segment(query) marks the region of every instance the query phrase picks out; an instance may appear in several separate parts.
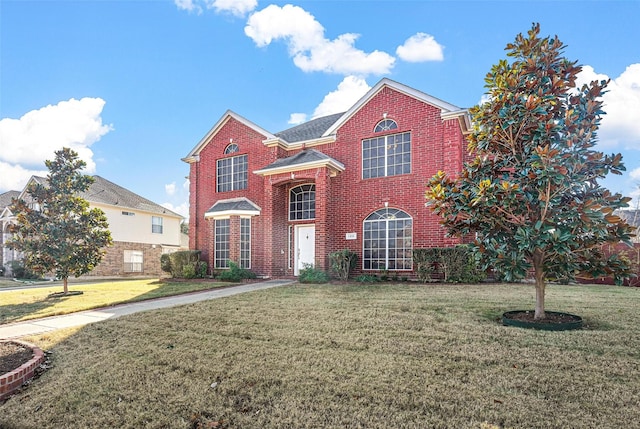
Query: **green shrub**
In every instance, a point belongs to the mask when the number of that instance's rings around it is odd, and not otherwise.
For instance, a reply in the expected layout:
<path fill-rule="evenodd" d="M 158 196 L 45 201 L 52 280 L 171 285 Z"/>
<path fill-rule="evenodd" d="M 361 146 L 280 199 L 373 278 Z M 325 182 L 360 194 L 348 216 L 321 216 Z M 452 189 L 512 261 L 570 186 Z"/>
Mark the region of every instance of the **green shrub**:
<path fill-rule="evenodd" d="M 161 270 L 168 273 L 171 274 L 171 261 L 170 254 L 166 253 L 161 255 L 160 260 Z"/>
<path fill-rule="evenodd" d="M 250 270 L 243 268 L 239 267 L 239 265 L 230 260 L 228 269 L 219 271 L 217 277 L 218 280 L 224 281 L 235 282 L 239 282 L 245 279 L 252 279 L 256 278 L 256 274 Z"/>
<path fill-rule="evenodd" d="M 416 270 L 418 277 L 421 281 L 426 282 L 434 280 L 434 273 L 445 282 L 454 283 L 476 283 L 482 281 L 486 277 L 485 273 L 478 269 L 473 253 L 469 247 L 465 245 L 459 245 L 459 246 L 447 248 L 437 248 L 415 249 L 413 253 Z"/>
<path fill-rule="evenodd" d="M 356 281 L 362 283 L 372 283 L 379 282 L 380 280 L 376 275 L 364 274 L 362 274 L 356 278 Z"/>
<path fill-rule="evenodd" d="M 19 260 L 14 260 L 10 262 L 12 275 L 14 278 L 21 279 L 37 279 L 41 277 L 32 271 L 24 265 L 23 261 Z"/>
<path fill-rule="evenodd" d="M 421 249 L 413 249 L 413 260 L 418 278 L 418 279 L 424 283 L 434 280 L 432 276 L 435 271 L 435 265 L 439 257 L 438 248 L 425 248 Z"/>
<path fill-rule="evenodd" d="M 189 250 L 185 251 L 179 251 L 168 254 L 162 254 L 160 260 L 162 270 L 171 274 L 175 278 L 185 278 L 189 279 L 196 278 L 203 278 L 206 276 L 207 266 L 206 262 L 200 260 L 201 251 L 197 250 Z"/>
<path fill-rule="evenodd" d="M 309 283 L 316 284 L 327 283 L 329 280 L 329 276 L 323 271 L 316 268 L 309 264 L 302 269 L 299 274 L 298 281 L 301 283 Z"/>
<path fill-rule="evenodd" d="M 356 267 L 357 261 L 357 254 L 348 249 L 344 249 L 342 250 L 330 253 L 329 257 L 332 271 L 339 280 L 348 280 L 350 272 Z"/>

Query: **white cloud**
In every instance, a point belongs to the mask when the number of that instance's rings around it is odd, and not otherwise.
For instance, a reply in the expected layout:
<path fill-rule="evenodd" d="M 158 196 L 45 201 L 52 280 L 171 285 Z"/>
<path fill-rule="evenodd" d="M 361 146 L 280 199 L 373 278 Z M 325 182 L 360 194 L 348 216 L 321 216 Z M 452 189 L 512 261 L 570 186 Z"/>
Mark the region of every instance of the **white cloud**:
<path fill-rule="evenodd" d="M 48 170 L 29 170 L 24 168 L 19 165 L 15 165 L 0 161 L 0 170 L 3 174 L 0 174 L 0 192 L 11 190 L 22 191 L 28 180 L 32 175 L 45 176 L 48 174 Z"/>
<path fill-rule="evenodd" d="M 15 177 L 42 173 L 45 160 L 54 158 L 54 152 L 68 146 L 78 153 L 79 157 L 87 163 L 84 173 L 94 173 L 96 166 L 90 146 L 114 128 L 110 125 L 103 125 L 101 116 L 105 101 L 99 98 L 84 98 L 77 100 L 73 98 L 67 101 L 62 101 L 55 105 L 49 105 L 40 109 L 28 112 L 19 119 L 5 118 L 0 121 L 0 138 L 3 148 L 0 152 L 0 160 L 3 164 L 3 183 L 5 175 Z M 0 190 L 7 189 L 0 185 Z"/>
<path fill-rule="evenodd" d="M 399 46 L 396 50 L 396 54 L 403 60 L 409 62 L 443 61 L 444 57 L 443 52 L 444 47 L 437 42 L 434 37 L 428 34 L 419 32 L 407 39 L 403 45 Z"/>
<path fill-rule="evenodd" d="M 629 177 L 634 180 L 640 180 L 640 167 L 637 168 L 629 172 Z"/>
<path fill-rule="evenodd" d="M 167 195 L 172 196 L 175 194 L 176 190 L 176 186 L 175 182 L 171 182 L 173 183 L 167 184 L 165 186 L 165 191 Z"/>
<path fill-rule="evenodd" d="M 215 0 L 209 4 L 209 8 L 213 7 L 217 13 L 226 12 L 230 13 L 235 16 L 242 17 L 254 10 L 257 6 L 257 0 Z"/>
<path fill-rule="evenodd" d="M 289 121 L 288 119 L 288 124 L 297 125 L 303 123 L 307 120 L 307 114 L 303 113 L 291 113 Z"/>
<path fill-rule="evenodd" d="M 177 9 L 185 10 L 191 12 L 200 13 L 202 12 L 202 8 L 197 4 L 197 0 L 174 0 L 175 5 L 179 8 Z"/>
<path fill-rule="evenodd" d="M 174 205 L 171 203 L 165 202 L 167 203 L 162 203 L 161 206 L 166 208 L 185 217 L 185 218 L 188 223 L 189 215 L 189 206 L 188 202 L 184 202 L 180 204 L 176 205 Z"/>
<path fill-rule="evenodd" d="M 364 79 L 353 76 L 346 76 L 338 86 L 337 90 L 331 92 L 326 95 L 321 103 L 316 108 L 313 114 L 313 118 L 320 117 L 336 113 L 344 112 L 354 105 L 371 88 Z"/>
<path fill-rule="evenodd" d="M 607 92 L 602 97 L 605 114 L 602 119 L 598 135 L 600 146 L 609 147 L 623 146 L 627 148 L 640 149 L 640 62 L 628 66 L 620 76 L 613 78 L 607 87 Z M 605 80 L 609 78 L 606 74 L 599 74 L 590 66 L 584 66 L 578 78 L 577 84 L 579 87 L 594 80 Z"/>
<path fill-rule="evenodd" d="M 276 5 L 270 5 L 264 9 L 254 13 L 249 17 L 244 33 L 249 37 L 260 47 L 264 47 L 277 40 L 283 40 L 287 43 L 289 53 L 293 58 L 295 65 L 305 72 L 318 71 L 341 74 L 356 74 L 365 76 L 369 74 L 384 74 L 389 73 L 395 62 L 395 58 L 387 53 L 376 50 L 370 53 L 366 53 L 354 47 L 358 34 L 347 33 L 339 36 L 334 40 L 329 40 L 324 37 L 324 27 L 309 13 L 300 7 L 291 5 L 280 7 Z"/>

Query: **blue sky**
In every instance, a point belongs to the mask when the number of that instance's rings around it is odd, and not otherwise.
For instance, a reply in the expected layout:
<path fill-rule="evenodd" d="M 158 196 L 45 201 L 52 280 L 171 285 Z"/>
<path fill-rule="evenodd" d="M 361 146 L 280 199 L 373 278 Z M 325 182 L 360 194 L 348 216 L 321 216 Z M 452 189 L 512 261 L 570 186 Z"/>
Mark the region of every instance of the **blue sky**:
<path fill-rule="evenodd" d="M 637 196 L 640 173 L 640 1 L 628 1 L 344 1 L 259 2 L 255 0 L 150 0 L 38 1 L 0 0 L 0 192 L 22 188 L 31 174 L 46 174 L 43 161 L 64 145 L 74 148 L 88 163 L 87 172 L 101 176 L 180 213 L 188 216 L 188 165 L 181 161 L 228 108 L 273 133 L 315 116 L 344 111 L 384 76 L 459 106 L 468 108 L 482 100 L 484 77 L 494 63 L 505 57 L 504 46 L 539 21 L 542 35 L 558 35 L 568 47 L 565 55 L 585 66 L 582 79 L 586 81 L 599 76 L 613 79 L 605 98 L 607 113 L 600 132 L 600 150 L 623 153 L 627 174 L 604 181 L 611 190 Z"/>

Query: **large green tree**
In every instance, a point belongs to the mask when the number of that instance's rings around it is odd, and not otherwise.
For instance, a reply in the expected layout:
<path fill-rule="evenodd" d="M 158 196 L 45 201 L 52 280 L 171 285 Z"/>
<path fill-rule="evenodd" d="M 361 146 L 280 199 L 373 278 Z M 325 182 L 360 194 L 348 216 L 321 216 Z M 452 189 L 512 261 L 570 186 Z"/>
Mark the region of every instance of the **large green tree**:
<path fill-rule="evenodd" d="M 614 255 L 608 257 L 601 251 L 604 243 L 630 242 L 633 228 L 613 212 L 626 206 L 630 199 L 610 192 L 598 183 L 609 173 L 620 174 L 625 169 L 620 154 L 606 155 L 594 149 L 597 131 L 603 111 L 601 97 L 608 82 L 593 82 L 576 89 L 576 80 L 581 67 L 563 56 L 565 45 L 556 37 L 539 37 L 539 24 L 534 24 L 527 35 L 520 34 L 506 48 L 508 57 L 492 67 L 485 79 L 488 101 L 472 108 L 473 130 L 469 138 L 469 150 L 475 157 L 455 178 L 440 172 L 431 179 L 426 194 L 427 200 L 451 235 L 475 237 L 475 247 L 484 266 L 496 268 L 509 281 L 522 279 L 530 272 L 534 273 L 536 293 L 535 319 L 545 318 L 544 302 L 546 279 L 571 279 L 578 273 L 587 273 L 593 276 L 613 275 L 618 280 L 629 275 L 628 265 Z"/>
<path fill-rule="evenodd" d="M 11 209 L 16 215 L 16 223 L 10 226 L 10 231 L 13 235 L 7 246 L 23 253 L 25 266 L 38 274 L 55 273 L 56 277 L 63 280 L 64 294 L 68 294 L 68 279 L 70 275 L 79 276 L 91 271 L 102 259 L 106 248 L 112 241 L 106 217 L 103 211 L 97 208 L 90 209 L 88 202 L 78 195 L 90 188 L 94 178 L 80 172 L 86 165 L 73 150 L 66 148 L 55 152 L 55 159 L 44 162 L 49 170 L 46 184 L 32 182 L 27 190 L 25 199 L 14 200 Z"/>

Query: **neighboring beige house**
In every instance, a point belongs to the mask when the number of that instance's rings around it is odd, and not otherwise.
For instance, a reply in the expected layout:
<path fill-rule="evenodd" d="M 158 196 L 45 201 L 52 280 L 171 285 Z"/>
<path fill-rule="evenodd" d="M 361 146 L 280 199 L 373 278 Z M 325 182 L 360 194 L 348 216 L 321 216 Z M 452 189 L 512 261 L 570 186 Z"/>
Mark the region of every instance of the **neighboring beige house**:
<path fill-rule="evenodd" d="M 105 212 L 114 244 L 108 248 L 100 265 L 86 276 L 160 276 L 162 272 L 160 266 L 160 256 L 164 253 L 169 253 L 186 248 L 182 243 L 183 237 L 180 227 L 182 216 L 99 176 L 93 176 L 95 181 L 86 192 L 81 193 L 81 197 L 88 201 L 92 208 L 99 208 Z M 4 245 L 10 236 L 8 232 L 8 225 L 16 220 L 9 208 L 12 197 L 24 198 L 28 186 L 33 182 L 44 184 L 47 179 L 33 175 L 23 192 L 11 191 L 0 195 L 0 211 L 0 226 L 2 230 L 2 263 L 7 274 L 10 274 L 10 262 L 21 257 Z"/>

